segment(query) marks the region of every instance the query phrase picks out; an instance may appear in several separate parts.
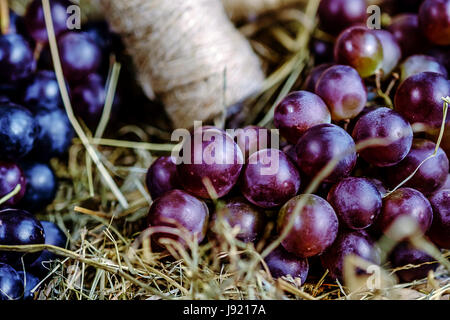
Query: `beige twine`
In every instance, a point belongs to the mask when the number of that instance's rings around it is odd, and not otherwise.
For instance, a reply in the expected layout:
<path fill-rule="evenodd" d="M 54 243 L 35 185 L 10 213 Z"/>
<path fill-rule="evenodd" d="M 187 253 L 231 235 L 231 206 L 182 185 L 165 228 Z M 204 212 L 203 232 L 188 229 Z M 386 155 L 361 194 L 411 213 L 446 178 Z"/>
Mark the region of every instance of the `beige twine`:
<path fill-rule="evenodd" d="M 272 11 L 285 7 L 292 6 L 300 3 L 304 3 L 306 0 L 222 0 L 223 4 L 228 15 L 232 20 L 239 20 L 253 17 Z"/>
<path fill-rule="evenodd" d="M 135 63 L 141 85 L 148 96 L 152 99 L 155 94 L 163 101 L 165 108 L 175 127 L 193 127 L 193 120 L 207 120 L 219 114 L 225 108 L 238 102 L 261 89 L 264 78 L 259 59 L 252 50 L 248 41 L 240 34 L 229 20 L 220 0 L 98 0 L 102 10 L 114 30 L 121 34 L 127 48 Z"/>

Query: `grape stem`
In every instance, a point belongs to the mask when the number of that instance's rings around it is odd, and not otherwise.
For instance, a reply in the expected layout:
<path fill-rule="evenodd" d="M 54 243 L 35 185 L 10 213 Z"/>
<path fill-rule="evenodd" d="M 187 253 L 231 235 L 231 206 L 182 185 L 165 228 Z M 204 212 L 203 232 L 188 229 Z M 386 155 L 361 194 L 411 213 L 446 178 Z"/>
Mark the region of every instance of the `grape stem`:
<path fill-rule="evenodd" d="M 20 184 L 16 184 L 18 185 L 8 194 L 1 198 L 0 199 L 0 205 L 4 204 L 5 203 L 19 193 L 21 189 L 21 185 Z"/>

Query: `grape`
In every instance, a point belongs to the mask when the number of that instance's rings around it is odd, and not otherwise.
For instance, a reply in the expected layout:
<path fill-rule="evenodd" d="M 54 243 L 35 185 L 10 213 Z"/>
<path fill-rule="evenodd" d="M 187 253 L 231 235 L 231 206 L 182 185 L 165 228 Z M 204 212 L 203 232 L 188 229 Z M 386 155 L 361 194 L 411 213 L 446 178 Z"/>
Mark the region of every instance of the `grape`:
<path fill-rule="evenodd" d="M 26 188 L 26 181 L 22 169 L 14 163 L 8 162 L 0 162 L 0 198 L 2 198 L 10 193 L 15 189 L 18 184 L 21 188 L 18 193 L 0 206 L 0 207 L 7 206 L 15 206 L 24 196 Z"/>
<path fill-rule="evenodd" d="M 375 29 L 371 32 L 377 37 L 381 44 L 383 52 L 383 59 L 381 64 L 381 68 L 383 71 L 384 78 L 391 74 L 391 73 L 395 68 L 398 64 L 401 58 L 401 49 L 397 41 L 394 37 L 389 31 L 379 29 Z"/>
<path fill-rule="evenodd" d="M 45 235 L 45 244 L 65 248 L 67 242 L 67 238 L 63 231 L 55 224 L 51 222 L 45 221 L 41 221 L 41 225 L 43 226 Z M 34 273 L 39 276 L 43 276 L 49 272 L 50 261 L 55 260 L 56 256 L 55 254 L 47 250 L 43 250 L 37 259 L 30 265 L 29 269 Z"/>
<path fill-rule="evenodd" d="M 298 193 L 300 187 L 301 181 L 299 173 L 295 166 L 282 151 L 274 149 L 265 149 L 253 154 L 249 159 L 242 178 L 241 191 L 248 201 L 260 207 L 267 208 L 275 207 L 281 205 Z"/>
<path fill-rule="evenodd" d="M 23 294 L 23 300 L 34 300 L 34 296 L 35 296 L 34 292 L 30 292 L 37 287 L 40 283 L 41 281 L 39 278 L 28 272 L 26 273 L 23 271 L 17 271 L 18 275 L 19 275 L 22 282 L 25 286 Z"/>
<path fill-rule="evenodd" d="M 10 266 L 4 263 L 0 263 L 0 301 L 11 300 L 15 300 L 19 299 L 22 295 L 24 290 L 23 283 L 19 274 Z"/>
<path fill-rule="evenodd" d="M 74 137 L 74 131 L 65 111 L 60 109 L 50 110 L 43 109 L 43 110 L 37 112 L 35 116 L 37 128 L 38 128 L 32 153 L 34 159 L 39 159 L 45 161 L 55 157 L 60 157 L 67 153 L 68 150 Z"/>
<path fill-rule="evenodd" d="M 441 248 L 450 249 L 450 189 L 444 189 L 434 194 L 430 199 L 431 204 L 434 212 L 433 221 L 430 229 L 428 235 L 433 242 Z"/>
<path fill-rule="evenodd" d="M 425 194 L 430 194 L 441 188 L 445 183 L 449 170 L 449 161 L 443 150 L 439 148 L 436 156 L 431 158 L 425 162 L 411 179 L 404 184 L 404 186 L 410 187 L 418 190 Z M 412 174 L 425 159 L 433 154 L 437 145 L 430 141 L 423 139 L 415 139 L 410 152 L 404 160 L 395 166 L 388 169 L 387 174 L 389 184 L 394 187 L 399 184 Z"/>
<path fill-rule="evenodd" d="M 304 174 L 311 178 L 315 177 L 331 160 L 339 157 L 339 161 L 329 176 L 325 178 L 323 182 L 336 182 L 350 175 L 356 164 L 357 157 L 355 149 L 355 144 L 352 138 L 341 128 L 332 124 L 322 124 L 309 129 L 300 139 L 296 146 L 296 151 L 298 159 L 298 166 Z"/>
<path fill-rule="evenodd" d="M 234 198 L 227 201 L 223 207 L 214 212 L 211 218 L 211 222 L 212 228 L 221 218 L 232 228 L 238 227 L 239 231 L 236 237 L 239 240 L 247 243 L 256 241 L 261 236 L 263 231 L 264 231 L 265 221 L 264 213 L 258 208 L 248 203 L 244 199 L 238 198 Z"/>
<path fill-rule="evenodd" d="M 361 231 L 344 231 L 339 234 L 332 246 L 328 248 L 320 258 L 324 267 L 329 270 L 329 275 L 335 279 L 343 280 L 345 271 L 344 268 L 344 261 L 354 255 L 366 261 L 379 265 L 381 261 L 379 249 L 378 249 L 373 241 L 365 231 L 359 230 Z M 358 274 L 362 272 L 361 268 L 355 267 L 351 274 L 356 273 Z"/>
<path fill-rule="evenodd" d="M 384 139 L 387 141 L 380 141 L 379 146 L 374 146 L 366 147 L 360 151 L 361 157 L 370 164 L 380 167 L 392 166 L 398 163 L 406 157 L 411 148 L 413 137 L 413 132 L 409 123 L 398 113 L 388 108 L 382 107 L 369 112 L 362 116 L 356 123 L 352 135 L 356 143 L 361 143 L 367 141 L 369 144 L 371 140 L 378 145 L 377 141 L 371 139 Z"/>
<path fill-rule="evenodd" d="M 299 258 L 292 254 L 287 252 L 281 245 L 274 250 L 264 259 L 271 273 L 272 277 L 276 278 L 287 277 L 289 274 L 293 278 L 299 278 L 303 285 L 306 281 L 309 270 L 308 260 L 306 259 Z"/>
<path fill-rule="evenodd" d="M 21 106 L 13 104 L 2 104 L 0 107 L 0 158 L 7 160 L 17 160 L 23 157 L 32 150 L 37 131 L 35 120 L 30 111 Z"/>
<path fill-rule="evenodd" d="M 29 33 L 36 42 L 46 43 L 48 40 L 47 28 L 45 23 L 44 12 L 42 5 L 42 0 L 33 0 L 28 6 L 25 15 L 25 21 L 26 27 Z M 48 2 L 50 3 L 51 13 L 55 34 L 57 37 L 68 30 L 67 25 L 68 16 L 67 7 L 71 5 L 70 1 L 62 0 L 53 0 Z"/>
<path fill-rule="evenodd" d="M 334 58 L 333 47 L 333 43 L 314 38 L 314 39 L 311 40 L 310 45 L 310 49 L 311 53 L 314 58 L 314 60 L 315 64 L 319 64 L 323 63 L 332 62 Z"/>
<path fill-rule="evenodd" d="M 387 191 L 382 181 L 379 180 L 374 178 L 370 178 L 369 180 L 373 183 L 379 192 L 382 197 L 387 193 Z"/>
<path fill-rule="evenodd" d="M 439 191 L 442 190 L 446 189 L 450 189 L 450 174 L 448 174 L 446 180 L 446 181 Z"/>
<path fill-rule="evenodd" d="M 196 239 L 199 243 L 204 239 L 209 217 L 208 209 L 205 203 L 183 191 L 179 190 L 171 190 L 155 200 L 152 204 L 148 216 L 148 222 L 150 227 L 164 227 L 178 230 L 179 234 L 174 233 L 167 231 L 157 231 L 151 236 L 158 242 L 164 238 L 168 238 L 176 240 L 181 244 L 186 245 L 185 240 L 192 240 Z"/>
<path fill-rule="evenodd" d="M 367 93 L 366 88 L 361 78 L 356 70 L 350 66 L 336 65 L 324 70 L 317 83 L 315 93 L 321 97 L 330 109 L 332 120 L 337 121 L 353 118 L 362 111 L 367 101 Z"/>
<path fill-rule="evenodd" d="M 390 260 L 394 268 L 403 267 L 409 265 L 422 265 L 419 267 L 406 269 L 397 271 L 396 273 L 400 279 L 404 282 L 412 282 L 412 281 L 425 278 L 431 270 L 436 270 L 439 264 L 424 264 L 435 260 L 424 252 L 417 249 L 410 244 L 406 242 L 402 242 L 396 246 L 396 247 L 390 255 Z"/>
<path fill-rule="evenodd" d="M 55 199 L 58 186 L 58 182 L 54 172 L 49 165 L 43 163 L 33 162 L 25 162 L 21 164 L 21 166 L 24 172 L 27 182 L 25 195 L 20 204 L 24 208 L 32 212 L 36 212 L 43 209 Z"/>
<path fill-rule="evenodd" d="M 318 13 L 322 28 L 327 32 L 334 34 L 336 34 L 348 27 L 355 24 L 364 23 L 366 19 L 366 10 L 368 5 L 366 0 L 322 0 L 319 6 Z"/>
<path fill-rule="evenodd" d="M 325 63 L 323 64 L 317 65 L 317 66 L 310 70 L 306 79 L 303 85 L 304 90 L 311 92 L 315 92 L 316 85 L 320 77 L 323 73 L 326 70 L 330 67 L 334 65 L 335 64 L 329 63 Z"/>
<path fill-rule="evenodd" d="M 185 190 L 194 195 L 203 198 L 211 198 L 204 183 L 205 179 L 209 179 L 211 184 L 219 198 L 228 194 L 237 182 L 243 166 L 243 156 L 239 147 L 227 133 L 215 128 L 201 128 L 193 132 L 191 139 L 191 145 L 183 145 L 183 158 L 188 159 L 176 167 L 179 176 L 179 180 Z"/>
<path fill-rule="evenodd" d="M 380 68 L 383 62 L 383 48 L 381 42 L 371 30 L 361 26 L 353 26 L 346 29 L 339 35 L 334 48 L 334 56 L 337 63 L 351 66 L 357 70 L 361 77 L 365 78 L 375 74 Z"/>
<path fill-rule="evenodd" d="M 276 106 L 274 117 L 274 125 L 280 130 L 280 134 L 290 143 L 295 144 L 306 131 L 313 126 L 325 123 L 331 123 L 331 116 L 327 106 L 320 97 L 313 93 L 306 91 L 297 91 L 289 94 Z"/>
<path fill-rule="evenodd" d="M 44 70 L 42 71 L 38 71 L 28 83 L 23 91 L 22 101 L 23 105 L 33 112 L 35 112 L 39 109 L 43 109 L 52 110 L 60 108 L 63 104 L 58 84 L 54 71 Z"/>
<path fill-rule="evenodd" d="M 243 154 L 245 159 L 248 159 L 250 155 L 260 150 L 270 148 L 272 140 L 271 133 L 268 129 L 256 126 L 248 126 L 241 129 L 237 129 L 236 134 L 236 141 L 241 150 Z"/>
<path fill-rule="evenodd" d="M 328 195 L 327 199 L 344 225 L 353 230 L 364 229 L 372 225 L 380 212 L 382 204 L 381 195 L 377 188 L 369 179 L 363 178 L 357 178 L 351 177 L 345 179 L 334 185 Z"/>
<path fill-rule="evenodd" d="M 44 230 L 40 222 L 31 214 L 23 210 L 7 209 L 0 212 L 0 245 L 23 245 L 44 244 L 45 240 L 45 235 Z M 0 263 L 17 264 L 21 265 L 20 259 L 24 257 L 25 263 L 30 264 L 38 258 L 40 252 L 30 254 L 10 251 L 6 251 L 0 250 Z"/>
<path fill-rule="evenodd" d="M 176 158 L 169 156 L 165 156 L 157 158 L 150 167 L 147 173 L 146 178 L 146 184 L 152 198 L 155 199 L 159 197 L 168 191 L 172 190 L 177 189 L 179 185 L 177 173 L 176 162 Z"/>
<path fill-rule="evenodd" d="M 370 112 L 379 108 L 381 107 L 379 106 L 367 106 L 369 107 L 364 107 L 362 111 L 355 117 L 349 121 L 347 125 L 346 130 L 350 135 L 352 135 L 354 128 L 356 124 L 359 120 L 361 117 Z"/>
<path fill-rule="evenodd" d="M 90 74 L 84 83 L 81 83 L 74 87 L 72 93 L 72 99 L 74 107 L 74 111 L 76 115 L 83 119 L 84 122 L 91 128 L 96 128 L 100 121 L 103 113 L 106 97 L 106 91 L 105 84 L 101 76 L 97 74 Z M 109 123 L 114 122 L 117 118 L 120 106 L 120 96 L 116 93 L 111 110 Z"/>
<path fill-rule="evenodd" d="M 429 41 L 438 45 L 450 45 L 450 0 L 425 0 L 420 7 L 419 14 L 419 24 L 422 31 Z"/>
<path fill-rule="evenodd" d="M 33 56 L 33 52 L 27 40 L 18 34 L 8 34 L 6 35 L 0 35 L 0 82 L 8 84 L 11 83 L 16 83 L 21 80 L 23 80 L 30 76 L 35 71 L 36 63 Z"/>
<path fill-rule="evenodd" d="M 402 216 L 407 216 L 416 221 L 420 229 L 424 234 L 428 230 L 432 222 L 433 214 L 430 203 L 421 192 L 410 188 L 400 188 L 383 199 L 383 206 L 377 222 L 377 229 L 385 233 L 387 232 L 395 220 Z M 400 234 L 390 235 L 396 238 L 402 238 L 403 235 Z"/>
<path fill-rule="evenodd" d="M 434 58 L 430 56 L 424 55 L 414 55 L 409 57 L 402 63 L 400 67 L 401 75 L 401 81 L 403 81 L 409 77 L 423 72 L 433 72 L 438 73 L 442 75 L 447 79 L 447 72 L 446 68 L 442 65 Z"/>
<path fill-rule="evenodd" d="M 417 14 L 411 14 L 407 13 L 398 15 L 393 18 L 391 23 L 388 28 L 388 29 L 393 35 L 397 42 L 401 47 L 403 59 L 409 56 L 420 52 L 424 48 L 426 44 L 426 40 L 422 34 L 419 28 L 419 23 Z"/>
<path fill-rule="evenodd" d="M 403 81 L 397 90 L 395 97 L 395 109 L 407 119 L 411 123 L 423 123 L 432 126 L 440 126 L 443 119 L 443 103 L 442 97 L 450 96 L 450 83 L 446 78 L 439 74 L 431 72 L 424 72 L 412 76 Z M 446 119 L 448 121 L 450 117 Z"/>
<path fill-rule="evenodd" d="M 89 75 L 96 72 L 101 63 L 101 50 L 87 35 L 81 32 L 67 32 L 58 39 L 58 46 L 60 55 L 61 63 L 65 77 L 72 83 L 78 83 Z"/>
<path fill-rule="evenodd" d="M 437 60 L 441 65 L 445 66 L 447 70 L 447 75 L 449 71 L 450 73 L 450 46 L 444 47 L 435 46 L 428 49 L 426 52 L 427 55 L 431 56 Z"/>
<path fill-rule="evenodd" d="M 303 200 L 306 204 L 296 217 L 292 228 L 286 237 L 282 242 L 282 246 L 288 251 L 299 257 L 307 258 L 321 254 L 333 243 L 337 236 L 339 223 L 336 214 L 330 204 L 323 199 L 315 195 L 300 195 L 291 199 L 284 205 L 280 211 L 277 223 L 279 233 L 282 233 L 295 212 L 295 208 L 299 206 L 299 202 Z"/>

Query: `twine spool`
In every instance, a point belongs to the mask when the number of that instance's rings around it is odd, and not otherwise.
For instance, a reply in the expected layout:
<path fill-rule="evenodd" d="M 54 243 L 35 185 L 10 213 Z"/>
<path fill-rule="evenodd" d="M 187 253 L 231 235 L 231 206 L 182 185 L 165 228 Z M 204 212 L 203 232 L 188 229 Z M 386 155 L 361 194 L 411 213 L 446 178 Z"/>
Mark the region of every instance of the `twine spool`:
<path fill-rule="evenodd" d="M 300 3 L 304 3 L 306 0 L 222 0 L 224 6 L 227 13 L 230 18 L 235 21 L 253 17 L 272 11 L 285 7 L 292 6 Z"/>
<path fill-rule="evenodd" d="M 130 54 L 133 58 L 138 74 L 138 78 L 148 97 L 158 96 L 164 104 L 165 108 L 175 127 L 192 128 L 194 120 L 207 120 L 219 114 L 225 107 L 239 102 L 260 89 L 264 78 L 259 59 L 252 50 L 250 44 L 236 29 L 228 18 L 220 0 L 98 0 L 101 9 L 115 31 L 120 33 Z"/>

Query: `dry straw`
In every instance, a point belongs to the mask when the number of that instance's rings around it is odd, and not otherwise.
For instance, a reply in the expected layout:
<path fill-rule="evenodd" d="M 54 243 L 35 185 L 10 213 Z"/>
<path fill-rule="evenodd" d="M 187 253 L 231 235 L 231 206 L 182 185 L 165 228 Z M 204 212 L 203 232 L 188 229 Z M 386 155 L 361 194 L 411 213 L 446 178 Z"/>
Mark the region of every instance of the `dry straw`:
<path fill-rule="evenodd" d="M 239 20 L 247 18 L 251 18 L 257 16 L 285 7 L 292 6 L 306 1 L 304 0 L 222 0 L 223 4 L 228 15 L 232 20 Z"/>
<path fill-rule="evenodd" d="M 102 11 L 110 22 L 113 28 L 121 34 L 127 49 L 133 58 L 139 80 L 147 95 L 152 99 L 156 95 L 163 101 L 166 111 L 176 127 L 191 127 L 194 120 L 208 120 L 220 114 L 226 106 L 232 105 L 259 91 L 262 87 L 264 76 L 259 60 L 246 39 L 240 34 L 229 20 L 219 0 L 182 0 L 160 1 L 130 0 L 98 0 Z"/>

